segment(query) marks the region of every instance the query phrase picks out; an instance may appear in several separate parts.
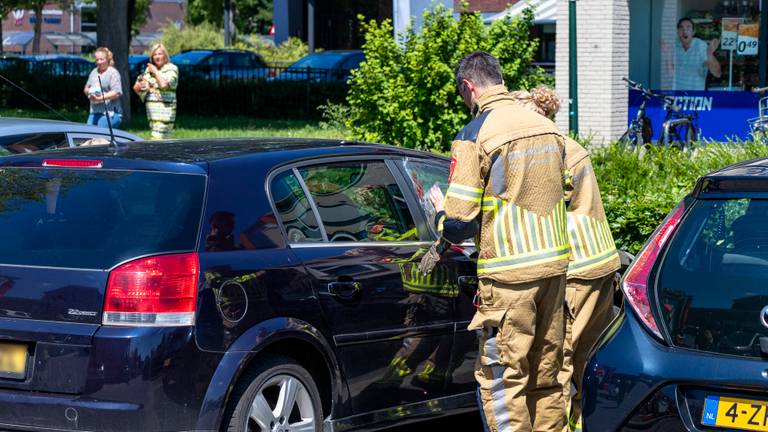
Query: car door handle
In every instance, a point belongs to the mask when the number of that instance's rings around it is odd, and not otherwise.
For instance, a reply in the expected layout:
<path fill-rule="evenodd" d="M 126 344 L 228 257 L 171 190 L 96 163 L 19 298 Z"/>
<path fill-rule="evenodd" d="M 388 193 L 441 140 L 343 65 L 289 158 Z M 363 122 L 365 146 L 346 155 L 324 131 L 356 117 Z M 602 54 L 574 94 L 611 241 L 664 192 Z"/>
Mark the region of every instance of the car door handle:
<path fill-rule="evenodd" d="M 329 294 L 342 300 L 351 300 L 356 298 L 360 295 L 362 287 L 361 282 L 351 281 L 336 281 L 328 283 L 328 292 Z"/>

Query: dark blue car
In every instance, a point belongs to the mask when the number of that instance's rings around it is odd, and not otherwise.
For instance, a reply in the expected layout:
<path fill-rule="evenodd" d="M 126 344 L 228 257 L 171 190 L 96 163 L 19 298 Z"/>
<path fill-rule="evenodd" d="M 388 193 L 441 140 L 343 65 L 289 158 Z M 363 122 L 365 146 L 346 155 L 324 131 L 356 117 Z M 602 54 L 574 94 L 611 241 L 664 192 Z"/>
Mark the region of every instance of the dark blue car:
<path fill-rule="evenodd" d="M 476 333 L 465 330 L 474 312 L 471 299 L 477 287 L 472 245 L 454 245 L 428 278 L 417 271 L 418 260 L 435 239 L 434 212 L 424 194 L 434 183 L 445 189 L 450 163 L 444 157 L 387 146 L 328 140 L 249 139 L 153 142 L 73 148 L 0 158 L 0 429 L 119 431 L 278 431 L 365 430 L 476 410 L 474 370 L 477 347 Z"/>
<path fill-rule="evenodd" d="M 626 298 L 624 310 L 604 334 L 587 366 L 584 384 L 584 428 L 589 431 L 698 431 L 741 430 L 768 431 L 768 159 L 763 158 L 731 166 L 701 177 L 693 191 L 669 215 L 653 235 L 625 274 L 621 284 Z"/>
<path fill-rule="evenodd" d="M 179 68 L 181 74 L 192 77 L 215 80 L 251 80 L 266 79 L 269 73 L 269 69 L 263 59 L 257 54 L 248 50 L 225 49 L 218 49 L 214 50 L 188 50 L 171 56 L 171 62 Z"/>

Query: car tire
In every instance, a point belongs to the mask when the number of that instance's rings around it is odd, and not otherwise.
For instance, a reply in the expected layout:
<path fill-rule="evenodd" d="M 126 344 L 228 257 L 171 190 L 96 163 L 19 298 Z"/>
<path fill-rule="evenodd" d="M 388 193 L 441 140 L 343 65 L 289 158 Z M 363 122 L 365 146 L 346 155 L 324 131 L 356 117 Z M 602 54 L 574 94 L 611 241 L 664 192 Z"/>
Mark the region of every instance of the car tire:
<path fill-rule="evenodd" d="M 245 372 L 233 391 L 231 399 L 224 417 L 224 424 L 227 432 L 245 432 L 250 431 L 271 432 L 279 424 L 279 430 L 322 432 L 323 423 L 321 398 L 317 386 L 308 371 L 292 358 L 278 355 L 271 355 L 258 360 L 254 367 Z M 288 400 L 282 400 L 287 396 Z"/>

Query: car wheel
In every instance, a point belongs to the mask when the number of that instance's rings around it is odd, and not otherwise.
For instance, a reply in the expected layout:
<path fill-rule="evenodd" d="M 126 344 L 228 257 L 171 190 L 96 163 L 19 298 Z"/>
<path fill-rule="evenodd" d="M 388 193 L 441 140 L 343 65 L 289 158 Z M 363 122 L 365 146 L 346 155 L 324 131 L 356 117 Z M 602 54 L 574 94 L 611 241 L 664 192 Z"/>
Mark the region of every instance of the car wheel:
<path fill-rule="evenodd" d="M 308 371 L 291 358 L 283 356 L 270 356 L 258 361 L 257 366 L 246 372 L 234 390 L 230 405 L 224 418 L 227 432 L 271 432 L 275 431 L 318 432 L 322 431 L 322 406 L 318 388 Z"/>

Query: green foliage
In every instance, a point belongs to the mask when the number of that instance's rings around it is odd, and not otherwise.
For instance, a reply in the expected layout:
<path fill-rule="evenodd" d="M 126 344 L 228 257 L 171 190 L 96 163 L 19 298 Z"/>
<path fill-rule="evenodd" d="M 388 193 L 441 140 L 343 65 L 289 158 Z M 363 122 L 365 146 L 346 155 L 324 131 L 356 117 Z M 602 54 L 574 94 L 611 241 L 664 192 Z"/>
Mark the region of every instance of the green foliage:
<path fill-rule="evenodd" d="M 243 44 L 255 51 L 269 64 L 289 64 L 308 54 L 308 45 L 298 38 L 292 37 L 278 45 L 276 45 L 257 36 L 252 36 L 243 40 Z"/>
<path fill-rule="evenodd" d="M 219 49 L 224 47 L 223 37 L 218 28 L 209 23 L 205 23 L 195 26 L 190 25 L 179 28 L 170 23 L 162 28 L 162 34 L 159 39 L 166 47 L 171 55 L 189 49 Z"/>
<path fill-rule="evenodd" d="M 224 48 L 223 34 L 220 29 L 211 23 L 204 22 L 198 25 L 189 25 L 179 28 L 170 23 L 162 28 L 162 35 L 158 40 L 165 44 L 171 55 L 189 49 L 219 49 Z M 297 38 L 291 38 L 276 46 L 256 35 L 239 38 L 234 48 L 251 50 L 257 52 L 268 63 L 291 63 L 308 54 L 307 44 Z"/>
<path fill-rule="evenodd" d="M 347 101 L 350 109 L 346 124 L 358 138 L 368 141 L 382 142 L 412 148 L 442 152 L 449 149 L 452 137 L 470 120 L 470 115 L 457 91 L 454 76 L 454 65 L 465 55 L 477 50 L 484 50 L 496 56 L 501 61 L 505 82 L 511 88 L 528 88 L 547 80 L 543 70 L 532 65 L 533 56 L 538 45 L 538 40 L 529 38 L 534 12 L 528 8 L 520 18 L 499 20 L 486 27 L 479 13 L 465 13 L 455 20 L 452 11 L 439 5 L 425 12 L 421 32 L 409 30 L 394 39 L 391 20 L 363 22 L 365 61 L 360 68 L 352 73 L 351 88 Z"/>
<path fill-rule="evenodd" d="M 633 253 L 637 252 L 670 210 L 691 190 L 700 176 L 725 166 L 741 161 L 768 155 L 768 145 L 757 142 L 733 142 L 729 143 L 713 143 L 697 148 L 691 152 L 681 152 L 675 149 L 654 148 L 638 153 L 629 152 L 615 145 L 608 147 L 592 149 L 592 161 L 598 180 L 607 217 L 618 247 Z"/>
<path fill-rule="evenodd" d="M 272 0 L 236 0 L 231 2 L 234 10 L 234 23 L 236 28 L 239 33 L 259 33 L 263 34 L 268 31 L 272 21 Z M 187 22 L 194 25 L 199 25 L 205 23 L 213 24 L 220 29 L 223 25 L 224 0 L 189 0 L 188 5 Z"/>

